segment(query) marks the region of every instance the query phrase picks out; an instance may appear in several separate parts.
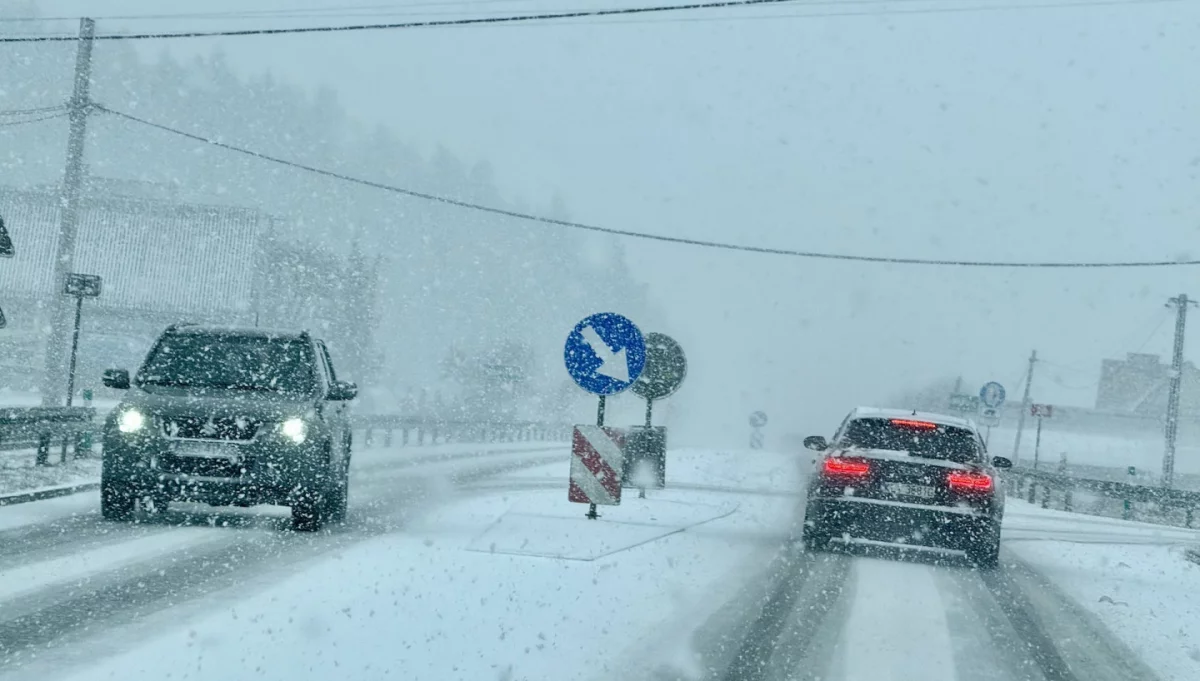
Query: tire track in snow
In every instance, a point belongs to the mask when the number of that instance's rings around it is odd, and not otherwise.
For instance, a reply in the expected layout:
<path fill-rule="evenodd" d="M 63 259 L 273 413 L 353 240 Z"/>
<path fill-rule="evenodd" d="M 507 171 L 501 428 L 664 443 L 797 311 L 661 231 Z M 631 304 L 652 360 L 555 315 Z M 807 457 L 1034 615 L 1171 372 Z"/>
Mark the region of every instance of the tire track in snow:
<path fill-rule="evenodd" d="M 417 505 L 459 499 L 451 494 L 439 500 L 438 495 L 448 490 L 417 470 L 408 481 L 393 481 L 383 487 L 389 493 L 367 504 L 369 514 L 358 524 L 312 535 L 287 532 L 240 532 L 231 528 L 229 540 L 171 555 L 141 565 L 139 572 L 94 576 L 95 587 L 83 593 L 51 593 L 22 599 L 21 612 L 10 618 L 7 604 L 0 609 L 0 673 L 14 672 L 27 664 L 52 656 L 55 669 L 69 663 L 87 664 L 87 655 L 75 644 L 93 635 L 102 634 L 229 587 L 266 587 L 284 578 L 299 565 L 327 555 L 339 549 L 398 529 Z M 496 463 L 472 462 L 472 467 L 449 473 L 451 491 L 485 478 L 558 461 L 563 457 L 527 456 Z M 222 514 L 210 514 L 196 523 L 223 525 Z M 266 516 L 265 522 L 285 525 L 287 518 Z M 223 520 L 245 519 L 247 515 L 226 515 Z M 39 670 L 29 678 L 42 678 Z"/>

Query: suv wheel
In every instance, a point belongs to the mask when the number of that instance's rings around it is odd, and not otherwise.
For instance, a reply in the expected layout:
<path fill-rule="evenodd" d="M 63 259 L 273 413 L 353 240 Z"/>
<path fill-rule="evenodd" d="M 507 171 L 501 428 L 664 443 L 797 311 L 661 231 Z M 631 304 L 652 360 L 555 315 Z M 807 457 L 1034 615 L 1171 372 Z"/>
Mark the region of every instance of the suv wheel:
<path fill-rule="evenodd" d="M 128 485 L 114 481 L 102 479 L 101 488 L 101 516 L 107 520 L 122 521 L 130 521 L 134 514 L 136 499 L 133 492 Z"/>
<path fill-rule="evenodd" d="M 349 479 L 348 464 L 347 469 L 343 471 L 334 487 L 329 493 L 326 500 L 327 508 L 326 513 L 330 522 L 337 523 L 341 523 L 345 521 L 347 514 L 348 501 Z"/>
<path fill-rule="evenodd" d="M 306 492 L 294 501 L 291 506 L 292 524 L 294 532 L 313 532 L 321 529 L 324 519 L 326 502 L 324 496 L 318 493 Z"/>
<path fill-rule="evenodd" d="M 968 559 L 978 567 L 984 569 L 992 569 L 997 567 L 999 563 L 1000 537 L 999 527 L 992 526 L 980 536 L 974 544 L 966 550 Z"/>

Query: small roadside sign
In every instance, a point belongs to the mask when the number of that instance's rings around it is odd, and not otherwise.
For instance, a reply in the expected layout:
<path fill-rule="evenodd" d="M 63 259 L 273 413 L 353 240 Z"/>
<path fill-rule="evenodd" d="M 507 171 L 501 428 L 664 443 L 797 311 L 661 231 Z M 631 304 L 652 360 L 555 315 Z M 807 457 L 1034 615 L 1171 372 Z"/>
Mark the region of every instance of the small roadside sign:
<path fill-rule="evenodd" d="M 102 284 L 101 277 L 97 275 L 93 275 L 73 273 L 68 273 L 66 277 L 64 289 L 64 294 L 79 297 L 98 297 L 101 293 Z"/>
<path fill-rule="evenodd" d="M 749 418 L 749 425 L 754 428 L 759 428 L 763 427 L 767 424 L 768 420 L 767 414 L 763 411 L 759 410 L 752 413 Z"/>
<path fill-rule="evenodd" d="M 14 257 L 15 253 L 14 245 L 6 228 L 2 217 L 0 217 L 0 257 L 10 258 Z"/>
<path fill-rule="evenodd" d="M 1039 418 L 1052 418 L 1053 414 L 1053 406 L 1046 404 L 1032 404 L 1030 408 L 1031 416 Z"/>
<path fill-rule="evenodd" d="M 992 381 L 983 385 L 979 393 L 980 402 L 986 407 L 996 409 L 1002 406 L 1005 401 L 1006 396 L 1006 392 L 1003 386 L 999 382 Z"/>
<path fill-rule="evenodd" d="M 568 336 L 564 348 L 564 359 L 567 371 L 575 382 L 586 391 L 603 397 L 619 393 L 630 387 L 640 376 L 646 364 L 646 346 L 644 337 L 636 325 L 626 317 L 612 313 L 600 313 L 589 316 L 578 323 Z"/>
<path fill-rule="evenodd" d="M 982 406 L 978 413 L 981 424 L 988 427 L 994 427 L 999 425 L 999 412 L 997 408 Z"/>
<path fill-rule="evenodd" d="M 950 396 L 949 407 L 951 411 L 967 414 L 978 412 L 980 404 L 979 397 L 963 393 L 955 393 Z"/>

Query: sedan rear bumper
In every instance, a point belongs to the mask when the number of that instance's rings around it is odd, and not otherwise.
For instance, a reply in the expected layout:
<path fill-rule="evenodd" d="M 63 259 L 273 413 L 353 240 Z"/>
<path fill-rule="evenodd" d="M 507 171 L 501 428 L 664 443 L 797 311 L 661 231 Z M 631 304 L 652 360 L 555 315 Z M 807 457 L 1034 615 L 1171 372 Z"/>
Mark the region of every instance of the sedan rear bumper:
<path fill-rule="evenodd" d="M 866 539 L 897 544 L 908 544 L 965 551 L 994 536 L 996 523 L 989 515 L 976 509 L 952 507 L 934 507 L 851 497 L 814 499 L 809 502 L 805 522 L 810 535 L 833 539 L 845 537 Z"/>

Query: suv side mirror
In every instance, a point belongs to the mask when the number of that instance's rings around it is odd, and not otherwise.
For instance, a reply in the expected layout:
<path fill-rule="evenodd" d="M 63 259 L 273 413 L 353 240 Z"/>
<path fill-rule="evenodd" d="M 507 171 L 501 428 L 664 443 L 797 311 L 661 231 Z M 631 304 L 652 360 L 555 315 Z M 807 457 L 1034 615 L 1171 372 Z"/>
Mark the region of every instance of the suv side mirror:
<path fill-rule="evenodd" d="M 122 390 L 126 390 L 130 388 L 130 379 L 128 370 L 122 369 L 110 369 L 104 371 L 102 377 L 103 384 L 107 387 Z"/>
<path fill-rule="evenodd" d="M 805 438 L 803 442 L 804 446 L 808 449 L 816 451 L 823 451 L 828 448 L 828 444 L 824 436 L 810 436 Z"/>
<path fill-rule="evenodd" d="M 1013 467 L 1013 462 L 1009 458 L 1000 456 L 992 457 L 992 466 L 999 469 L 1008 469 Z"/>
<path fill-rule="evenodd" d="M 330 388 L 327 398 L 332 401 L 347 401 L 355 399 L 357 395 L 357 385 L 351 382 L 341 381 L 336 381 Z"/>

